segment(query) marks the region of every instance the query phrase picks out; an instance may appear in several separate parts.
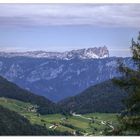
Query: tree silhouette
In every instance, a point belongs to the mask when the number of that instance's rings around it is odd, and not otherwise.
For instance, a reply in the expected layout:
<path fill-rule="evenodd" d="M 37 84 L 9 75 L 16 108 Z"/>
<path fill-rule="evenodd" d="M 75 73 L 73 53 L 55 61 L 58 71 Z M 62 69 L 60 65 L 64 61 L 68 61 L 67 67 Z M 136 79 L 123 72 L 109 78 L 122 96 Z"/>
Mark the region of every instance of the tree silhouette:
<path fill-rule="evenodd" d="M 134 39 L 132 39 L 131 52 L 132 50 L 132 59 L 135 65 L 135 67 L 134 68 L 130 68 L 126 66 L 122 63 L 121 62 L 119 66 L 119 70 L 123 75 L 123 77 L 115 79 L 114 78 L 114 83 L 115 83 L 122 88 L 125 89 L 128 94 L 128 96 L 124 101 L 124 103 L 126 108 L 121 114 L 119 117 L 120 126 L 119 128 L 115 130 L 117 135 L 140 135 L 140 31 L 136 42 Z"/>

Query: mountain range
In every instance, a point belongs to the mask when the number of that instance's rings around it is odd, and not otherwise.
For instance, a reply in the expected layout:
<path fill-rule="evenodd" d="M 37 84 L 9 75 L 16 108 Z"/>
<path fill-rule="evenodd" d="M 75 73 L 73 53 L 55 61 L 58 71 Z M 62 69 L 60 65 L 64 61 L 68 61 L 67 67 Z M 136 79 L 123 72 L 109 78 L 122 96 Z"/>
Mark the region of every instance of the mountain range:
<path fill-rule="evenodd" d="M 133 65 L 131 58 L 106 57 L 102 59 L 96 59 L 98 58 L 90 59 L 92 58 L 84 59 L 79 59 L 81 58 L 75 56 L 74 58 L 69 60 L 70 59 L 64 60 L 66 59 L 55 59 L 40 57 L 41 58 L 32 57 L 32 55 L 29 57 L 25 56 L 21 56 L 19 53 L 19 56 L 7 55 L 4 56 L 0 55 L 0 75 L 1 75 L 10 81 L 15 83 L 19 86 L 32 92 L 36 94 L 41 95 L 55 102 L 57 102 L 65 98 L 76 95 L 84 90 L 89 87 L 110 79 L 120 76 L 120 74 L 117 70 L 118 64 L 118 59 L 121 59 L 124 63 L 130 67 L 134 67 L 134 63 Z M 107 52 L 107 53 L 104 54 L 108 54 L 108 51 L 106 47 L 100 48 L 99 49 L 95 48 L 89 49 L 92 50 L 103 50 L 99 52 Z M 91 52 L 95 54 L 95 51 Z M 87 49 L 82 49 L 82 50 L 86 50 Z M 81 50 L 79 51 L 76 52 L 81 52 Z"/>
<path fill-rule="evenodd" d="M 81 113 L 81 114 L 97 112 L 106 113 L 113 113 L 120 112 L 124 107 L 122 103 L 122 101 L 127 95 L 125 91 L 114 84 L 112 80 L 109 80 L 96 85 L 90 87 L 85 90 L 79 94 L 75 96 L 66 98 L 67 99 L 62 100 L 56 104 L 44 97 L 37 95 L 26 90 L 21 88 L 15 84 L 11 82 L 0 76 L 0 97 L 2 98 L 13 99 L 27 103 L 31 103 L 35 106 L 38 113 L 43 115 L 48 114 L 60 113 L 64 114 L 72 112 Z"/>
<path fill-rule="evenodd" d="M 85 49 L 74 50 L 70 51 L 62 52 L 52 52 L 40 51 L 36 51 L 20 52 L 0 52 L 0 56 L 5 57 L 10 57 L 8 58 L 19 56 L 21 56 L 33 58 L 42 58 L 55 59 L 70 60 L 75 58 L 82 59 L 89 59 L 100 58 L 104 58 L 109 57 L 109 52 L 106 46 L 102 47 L 97 48 L 97 47 Z"/>

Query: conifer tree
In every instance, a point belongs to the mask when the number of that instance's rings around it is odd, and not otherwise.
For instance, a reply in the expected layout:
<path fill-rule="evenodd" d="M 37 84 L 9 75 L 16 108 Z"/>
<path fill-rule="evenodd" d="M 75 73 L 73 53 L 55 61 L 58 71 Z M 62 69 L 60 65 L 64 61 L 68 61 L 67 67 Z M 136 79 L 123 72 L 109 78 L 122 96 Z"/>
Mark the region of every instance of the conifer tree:
<path fill-rule="evenodd" d="M 123 76 L 122 77 L 118 79 L 114 79 L 114 81 L 116 84 L 117 85 L 126 90 L 126 91 L 128 95 L 126 99 L 124 101 L 125 109 L 121 114 L 119 117 L 119 121 L 120 127 L 117 129 L 116 134 L 121 135 L 140 135 L 140 31 L 136 42 L 132 38 L 131 52 L 132 50 L 132 59 L 135 67 L 134 68 L 130 68 L 126 66 L 122 63 L 120 63 L 119 67 L 119 71 L 121 72 Z"/>

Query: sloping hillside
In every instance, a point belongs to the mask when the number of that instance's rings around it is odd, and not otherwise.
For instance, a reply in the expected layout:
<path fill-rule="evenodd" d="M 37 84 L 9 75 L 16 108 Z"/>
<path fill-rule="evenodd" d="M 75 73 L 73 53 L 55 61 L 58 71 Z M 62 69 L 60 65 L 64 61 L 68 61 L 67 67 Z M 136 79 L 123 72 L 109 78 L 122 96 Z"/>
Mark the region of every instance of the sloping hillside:
<path fill-rule="evenodd" d="M 95 85 L 90 87 L 81 93 L 76 96 L 71 97 L 61 101 L 58 104 L 65 109 L 71 111 L 78 113 L 85 113 L 102 112 L 111 112 L 109 113 L 120 112 L 123 108 L 122 101 L 125 96 L 126 98 L 126 95 L 124 91 L 115 85 L 113 83 L 110 79 L 109 81 L 106 81 L 100 84 Z"/>
<path fill-rule="evenodd" d="M 44 97 L 37 95 L 34 94 L 17 86 L 17 85 L 12 83 L 0 76 L 0 97 L 5 97 L 15 99 L 22 101 L 31 103 L 32 104 L 38 105 L 38 107 L 37 111 L 42 114 L 47 114 L 56 113 L 60 111 L 60 108 L 58 107 L 53 103 L 49 100 Z"/>
<path fill-rule="evenodd" d="M 48 136 L 53 135 L 53 136 L 57 135 L 55 136 L 62 135 L 60 136 L 65 135 L 71 135 L 71 133 L 66 132 L 62 132 L 54 130 L 50 130 L 46 129 L 46 127 L 38 125 L 32 125 L 29 120 L 28 120 L 22 116 L 15 112 L 5 108 L 1 106 L 0 107 L 0 135 L 4 136 L 11 135 L 21 135 L 19 136 L 24 135 L 24 136 L 27 135 L 50 135 Z"/>
<path fill-rule="evenodd" d="M 23 125 L 25 129 L 28 125 L 29 133 L 24 130 L 19 131 L 19 129 L 16 131 L 17 127 L 20 127 L 19 126 L 19 121 L 15 122 L 15 121 L 17 117 L 18 120 L 18 118 L 15 114 L 15 118 L 12 118 L 14 114 L 7 114 L 6 118 L 8 119 L 6 121 L 4 116 L 4 119 L 3 116 L 1 122 L 5 121 L 4 122 L 1 126 L 3 125 L 3 129 L 8 126 L 7 122 L 10 123 L 10 128 L 6 129 L 6 133 L 2 129 L 2 134 L 9 134 L 9 130 L 13 135 L 16 132 L 16 134 L 24 134 L 24 135 L 28 134 L 32 132 L 32 136 L 33 135 L 63 135 L 61 136 L 68 135 L 81 135 L 79 136 L 86 135 L 101 135 L 103 134 L 105 129 L 112 130 L 112 129 L 117 122 L 116 114 L 108 113 L 95 113 L 80 115 L 76 114 L 71 115 L 53 114 L 44 115 L 40 115 L 36 112 L 35 107 L 37 107 L 29 103 L 27 103 L 13 99 L 5 98 L 0 97 L 0 106 L 2 106 L 21 115 L 20 118 L 28 119 L 29 120 L 31 124 L 27 124 L 27 120 Z M 11 117 L 13 122 L 10 122 L 10 115 Z M 13 128 L 15 124 L 17 124 L 16 128 Z M 107 125 L 110 121 L 111 125 Z M 32 128 L 33 127 L 32 131 L 29 129 L 31 127 Z M 38 132 L 35 131 L 39 128 Z M 22 125 L 22 122 L 20 122 L 20 125 Z M 37 132 L 36 133 L 36 134 L 33 133 Z"/>

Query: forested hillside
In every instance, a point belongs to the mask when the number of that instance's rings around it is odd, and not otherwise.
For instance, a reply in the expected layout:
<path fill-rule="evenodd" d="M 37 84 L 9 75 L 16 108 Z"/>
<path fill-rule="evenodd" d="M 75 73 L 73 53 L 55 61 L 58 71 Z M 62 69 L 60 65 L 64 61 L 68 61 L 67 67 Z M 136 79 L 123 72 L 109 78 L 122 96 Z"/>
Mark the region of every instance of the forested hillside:
<path fill-rule="evenodd" d="M 52 102 L 44 97 L 37 95 L 34 94 L 17 86 L 17 85 L 12 83 L 0 76 L 0 97 L 5 97 L 15 99 L 26 102 L 29 102 L 33 104 L 38 105 L 38 112 L 42 114 L 49 114 L 56 113 L 60 112 L 60 108 L 58 107 Z"/>
<path fill-rule="evenodd" d="M 107 112 L 120 112 L 124 107 L 122 103 L 122 101 L 126 95 L 125 91 L 121 89 L 115 85 L 113 84 L 112 80 L 108 80 L 110 81 L 106 81 L 100 84 L 95 85 L 90 87 L 81 93 L 76 96 L 71 97 L 61 101 L 58 104 L 65 109 L 71 111 L 78 113 L 85 113 L 102 112 L 100 113 Z"/>
<path fill-rule="evenodd" d="M 46 127 L 38 125 L 32 125 L 27 119 L 15 112 L 5 108 L 1 106 L 0 107 L 0 135 L 4 136 L 11 135 L 21 135 L 19 136 L 24 135 L 54 135 L 52 136 L 57 135 L 57 136 L 60 135 L 71 135 L 71 133 L 65 132 L 61 132 L 54 130 L 50 130 L 46 129 Z"/>

